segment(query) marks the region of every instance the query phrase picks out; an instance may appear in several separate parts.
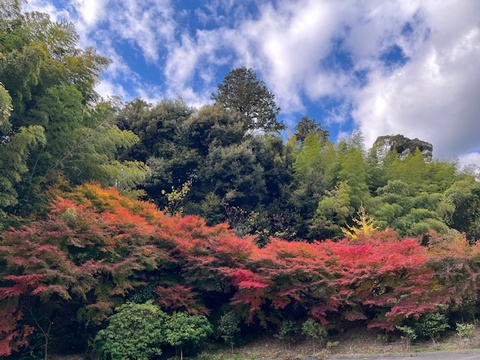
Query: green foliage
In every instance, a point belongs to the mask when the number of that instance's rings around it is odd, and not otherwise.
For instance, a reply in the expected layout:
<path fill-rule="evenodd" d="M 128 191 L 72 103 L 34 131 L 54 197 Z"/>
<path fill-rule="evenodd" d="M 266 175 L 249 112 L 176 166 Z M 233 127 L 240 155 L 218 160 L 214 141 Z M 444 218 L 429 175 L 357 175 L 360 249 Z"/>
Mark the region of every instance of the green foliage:
<path fill-rule="evenodd" d="M 324 327 L 319 323 L 313 319 L 309 318 L 311 319 L 306 320 L 302 325 L 302 334 L 303 334 L 308 337 L 314 339 L 322 339 L 326 337 L 327 333 Z"/>
<path fill-rule="evenodd" d="M 474 337 L 475 333 L 475 326 L 474 324 L 456 323 L 456 328 L 457 334 L 460 338 L 465 339 L 470 339 Z"/>
<path fill-rule="evenodd" d="M 284 342 L 287 342 L 288 346 L 290 346 L 290 344 L 293 339 L 298 332 L 299 331 L 298 327 L 295 322 L 291 320 L 286 319 L 282 321 L 282 322 L 278 333 L 274 335 L 275 337 Z"/>
<path fill-rule="evenodd" d="M 367 184 L 367 175 L 366 166 L 364 158 L 363 145 L 363 139 L 360 133 L 354 135 L 352 138 L 338 144 L 340 170 L 339 173 L 339 180 L 348 183 L 350 190 L 349 194 L 350 198 L 350 203 L 353 208 L 357 210 L 363 205 L 367 205 L 370 197 L 369 190 Z"/>
<path fill-rule="evenodd" d="M 200 172 L 200 176 L 205 182 L 205 190 L 209 190 L 222 198 L 227 205 L 232 206 L 240 206 L 246 210 L 252 210 L 253 207 L 260 202 L 266 191 L 264 176 L 264 169 L 258 161 L 254 149 L 255 144 L 253 140 L 249 140 L 237 145 L 231 145 L 227 147 L 215 147 L 211 149 Z"/>
<path fill-rule="evenodd" d="M 221 317 L 219 323 L 218 329 L 221 337 L 224 341 L 230 345 L 233 351 L 234 342 L 236 338 L 240 332 L 239 323 L 239 319 L 235 316 L 233 312 L 228 312 Z"/>
<path fill-rule="evenodd" d="M 94 347 L 95 351 L 105 359 L 126 360 L 130 359 L 147 360 L 162 353 L 161 346 L 167 342 L 165 324 L 167 319 L 167 315 L 151 302 L 142 304 L 128 303 L 123 305 L 118 308 L 116 313 L 108 318 L 109 324 L 105 329 L 99 331 L 95 338 Z"/>
<path fill-rule="evenodd" d="M 213 332 L 212 326 L 204 315 L 189 315 L 183 312 L 176 312 L 168 318 L 165 327 L 165 340 L 171 345 L 180 348 L 181 357 L 179 358 L 183 359 L 183 347 L 188 344 L 198 346 L 205 342 Z"/>
<path fill-rule="evenodd" d="M 125 162 L 120 159 L 121 152 L 138 142 L 138 137 L 131 132 L 122 130 L 117 126 L 115 115 L 118 110 L 118 101 L 101 101 L 93 89 L 110 60 L 98 55 L 93 48 L 77 49 L 78 36 L 72 23 L 52 21 L 48 14 L 38 12 L 21 14 L 21 2 L 10 1 L 2 9 L 0 25 L 6 31 L 0 35 L 0 75 L 3 85 L 0 89 L 0 156 L 6 163 L 0 163 L 1 182 L 6 193 L 4 204 L 0 205 L 0 210 L 17 216 L 32 217 L 44 210 L 46 189 L 66 181 L 76 185 L 93 179 L 105 186 L 114 186 L 127 191 L 145 180 L 148 169 L 142 162 Z"/>
<path fill-rule="evenodd" d="M 324 141 L 328 141 L 328 137 L 330 136 L 330 132 L 323 129 L 322 125 L 314 119 L 312 119 L 308 116 L 305 116 L 300 119 L 295 127 L 295 131 L 294 135 L 297 141 L 303 142 L 310 133 L 312 132 L 316 134 Z"/>
<path fill-rule="evenodd" d="M 295 161 L 293 165 L 294 173 L 294 187 L 291 196 L 291 201 L 296 209 L 300 209 L 300 214 L 303 220 L 313 218 L 323 196 L 332 190 L 332 186 L 337 175 L 337 154 L 332 144 L 323 140 L 318 134 L 311 132 L 305 139 L 298 150 Z M 299 227 L 299 236 L 310 237 L 305 227 Z"/>
<path fill-rule="evenodd" d="M 281 109 L 276 104 L 274 99 L 275 95 L 270 92 L 262 80 L 258 80 L 253 69 L 242 67 L 233 70 L 226 75 L 222 83 L 218 85 L 218 90 L 216 94 L 212 94 L 212 99 L 218 104 L 224 108 L 236 112 L 242 116 L 245 122 L 244 131 L 264 130 L 265 131 L 278 131 L 283 129 L 284 125 L 277 121 L 276 117 Z"/>
<path fill-rule="evenodd" d="M 2 224 L 7 221 L 5 212 L 9 207 L 13 207 L 18 203 L 19 191 L 17 186 L 21 181 L 23 176 L 28 170 L 27 161 L 32 151 L 42 147 L 46 142 L 44 130 L 41 126 L 31 126 L 29 127 L 22 127 L 14 134 L 0 139 L 0 229 L 3 227 Z"/>
<path fill-rule="evenodd" d="M 407 326 L 398 326 L 397 324 L 396 329 L 400 331 L 404 334 L 402 337 L 405 341 L 407 352 L 412 342 L 416 340 L 418 336 L 414 328 Z"/>
<path fill-rule="evenodd" d="M 437 339 L 440 334 L 449 328 L 448 322 L 446 316 L 438 312 L 436 313 L 427 314 L 420 318 L 418 322 L 415 325 L 416 332 L 421 336 L 428 337 L 435 343 L 435 339 Z"/>
<path fill-rule="evenodd" d="M 327 349 L 331 349 L 339 346 L 340 342 L 338 341 L 327 341 L 326 346 Z"/>
<path fill-rule="evenodd" d="M 302 325 L 301 330 L 302 334 L 311 339 L 312 340 L 313 350 L 315 353 L 315 342 L 325 339 L 327 335 L 327 332 L 323 326 L 312 318 L 308 318 Z"/>
<path fill-rule="evenodd" d="M 345 182 L 340 182 L 333 191 L 327 193 L 325 197 L 319 202 L 312 224 L 312 228 L 318 233 L 320 234 L 320 238 L 326 238 L 333 239 L 341 237 L 343 234 L 342 229 L 346 226 L 348 221 L 354 213 L 354 209 L 351 205 L 350 199 L 351 187 Z"/>
<path fill-rule="evenodd" d="M 0 133 L 3 137 L 8 131 L 10 127 L 9 119 L 12 109 L 11 97 L 9 96 L 8 92 L 0 81 Z"/>

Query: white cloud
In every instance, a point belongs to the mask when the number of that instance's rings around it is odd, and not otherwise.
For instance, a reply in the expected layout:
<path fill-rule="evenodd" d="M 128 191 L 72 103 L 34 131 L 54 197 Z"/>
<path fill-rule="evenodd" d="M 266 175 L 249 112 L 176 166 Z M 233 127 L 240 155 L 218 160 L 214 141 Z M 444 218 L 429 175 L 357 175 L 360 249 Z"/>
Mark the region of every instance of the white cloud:
<path fill-rule="evenodd" d="M 109 0 L 74 0 L 73 5 L 76 9 L 82 22 L 90 29 L 94 28 L 98 23 L 107 12 L 106 8 Z"/>
<path fill-rule="evenodd" d="M 472 167 L 472 164 L 475 168 L 476 166 L 476 170 L 480 175 L 480 153 L 478 152 L 474 152 L 472 153 L 466 154 L 460 157 L 459 158 L 459 164 L 464 167 Z"/>
<path fill-rule="evenodd" d="M 438 156 L 449 157 L 479 150 L 478 134 L 480 134 L 480 122 L 477 117 L 480 106 L 477 95 L 480 88 L 480 34 L 478 16 L 480 8 L 474 1 L 463 2 L 430 2 L 420 9 L 430 30 L 430 37 L 411 54 L 410 62 L 390 74 L 386 74 L 375 68 L 367 87 L 356 92 L 358 108 L 353 114 L 370 145 L 378 135 L 401 133 L 409 137 L 417 137 L 430 142 L 434 145 L 434 154 Z"/>
<path fill-rule="evenodd" d="M 326 98 L 346 101 L 320 120 L 329 123 L 342 123 L 351 116 L 362 131 L 369 146 L 380 135 L 399 133 L 431 142 L 437 156 L 473 159 L 480 146 L 477 138 L 480 131 L 478 94 L 480 87 L 480 2 L 473 0 L 393 0 L 353 0 L 348 2 L 329 0 L 286 0 L 253 2 L 206 0 L 196 8 L 189 6 L 184 8 L 171 0 L 148 0 L 140 2 L 132 0 L 73 0 L 61 9 L 55 9 L 48 0 L 30 0 L 29 6 L 75 22 L 82 38 L 82 44 L 93 45 L 114 61 L 105 75 L 106 83 L 98 89 L 115 90 L 114 83 L 129 80 L 131 87 L 118 87 L 122 91 L 148 98 L 181 96 L 193 106 L 209 102 L 210 94 L 216 87 L 218 67 L 251 66 L 273 91 L 286 119 L 292 120 L 294 112 L 308 113 L 311 103 L 321 109 Z M 142 79 L 129 62 L 128 55 L 117 48 L 119 44 L 130 44 L 133 53 L 139 50 L 145 62 L 158 67 L 158 74 Z M 385 67 L 379 56 L 395 45 L 401 48 L 408 61 L 404 66 Z M 351 64 L 343 68 L 333 58 L 333 66 L 327 64 L 336 46 L 350 58 Z M 365 71 L 365 80 L 359 81 L 355 71 Z M 191 29 L 190 22 L 194 17 L 201 28 Z M 157 78 L 163 74 L 164 83 Z"/>
<path fill-rule="evenodd" d="M 128 93 L 120 84 L 108 80 L 104 80 L 95 86 L 95 90 L 98 94 L 104 98 L 112 97 L 113 96 L 117 96 L 121 98 L 122 99 L 128 98 Z"/>
<path fill-rule="evenodd" d="M 65 9 L 58 9 L 52 4 L 50 0 L 31 0 L 27 2 L 23 5 L 24 11 L 29 12 L 39 12 L 46 13 L 55 21 L 62 20 L 66 20 L 71 21 L 71 17 L 69 12 Z"/>
<path fill-rule="evenodd" d="M 269 4 L 262 8 L 260 19 L 247 21 L 238 29 L 241 37 L 245 39 L 243 48 L 237 46 L 236 50 L 239 58 L 245 58 L 247 64 L 262 71 L 268 83 L 276 95 L 283 110 L 287 112 L 305 110 L 301 97 L 303 91 L 314 100 L 327 94 L 332 87 L 332 79 L 318 71 L 320 60 L 328 54 L 330 48 L 331 36 L 338 29 L 339 23 L 335 21 L 336 17 L 332 12 L 333 8 L 329 2 L 312 1 L 280 2 L 277 8 Z M 251 57 L 250 51 L 256 52 L 256 56 L 250 65 L 247 60 Z"/>

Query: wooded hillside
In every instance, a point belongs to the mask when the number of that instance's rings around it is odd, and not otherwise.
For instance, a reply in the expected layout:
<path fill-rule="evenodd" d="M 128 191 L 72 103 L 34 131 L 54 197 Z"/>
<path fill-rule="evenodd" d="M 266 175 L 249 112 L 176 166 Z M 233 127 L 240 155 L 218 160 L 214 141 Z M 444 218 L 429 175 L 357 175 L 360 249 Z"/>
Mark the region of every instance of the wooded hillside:
<path fill-rule="evenodd" d="M 23 13 L 17 1 L 0 3 L 0 319 L 0 355 L 17 358 L 40 351 L 46 358 L 50 340 L 65 350 L 95 350 L 106 358 L 133 358 L 126 349 L 118 350 L 107 335 L 116 322 L 146 320 L 131 318 L 138 309 L 159 319 L 142 339 L 152 351 L 146 358 L 162 354 L 162 349 L 198 345 L 212 334 L 232 344 L 239 331 L 251 331 L 253 323 L 279 332 L 288 321 L 300 325 L 308 321 L 331 331 L 339 331 L 353 322 L 395 333 L 403 326 L 412 327 L 435 313 L 445 317 L 445 321 L 473 320 L 478 313 L 479 291 L 480 184 L 473 169 L 461 169 L 456 162 L 432 158 L 432 144 L 398 135 L 382 137 L 368 150 L 359 131 L 334 143 L 321 123 L 305 115 L 286 137 L 274 96 L 251 68 L 232 69 L 211 96 L 212 104 L 193 109 L 180 98 L 163 100 L 153 104 L 139 98 L 125 103 L 117 99 L 102 99 L 94 90 L 110 61 L 91 48 L 79 49 L 77 31 L 68 22 L 54 22 L 44 13 Z M 179 339 L 180 328 L 190 323 L 202 333 Z M 233 327 L 225 331 L 227 319 Z"/>

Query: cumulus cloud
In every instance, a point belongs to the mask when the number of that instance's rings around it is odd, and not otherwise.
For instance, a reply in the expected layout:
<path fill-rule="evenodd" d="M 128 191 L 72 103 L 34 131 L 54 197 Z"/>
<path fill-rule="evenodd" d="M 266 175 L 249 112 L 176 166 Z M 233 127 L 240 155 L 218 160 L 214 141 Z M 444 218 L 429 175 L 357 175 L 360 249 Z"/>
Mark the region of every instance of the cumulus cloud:
<path fill-rule="evenodd" d="M 434 155 L 479 161 L 476 134 L 480 133 L 478 94 L 480 87 L 480 2 L 473 0 L 454 1 L 416 0 L 357 0 L 346 2 L 330 0 L 288 0 L 236 1 L 204 0 L 195 4 L 179 4 L 170 0 L 123 1 L 113 0 L 69 0 L 65 6 L 54 8 L 52 0 L 30 0 L 30 6 L 75 22 L 83 42 L 95 46 L 114 61 L 105 76 L 105 84 L 98 87 L 106 92 L 115 90 L 114 82 L 120 82 L 118 93 L 152 98 L 181 96 L 193 106 L 207 103 L 219 80 L 219 75 L 237 66 L 252 67 L 275 94 L 284 116 L 292 126 L 295 115 L 318 111 L 325 124 L 341 124 L 341 131 L 351 133 L 351 123 L 363 131 L 368 147 L 380 135 L 399 133 L 431 142 L 434 146 Z M 140 75 L 131 58 L 139 55 L 143 66 L 154 66 L 158 71 Z"/>
<path fill-rule="evenodd" d="M 480 122 L 478 118 L 479 105 L 476 94 L 480 89 L 480 32 L 478 15 L 480 8 L 477 2 L 431 2 L 419 7 L 418 11 L 423 18 L 423 27 L 428 26 L 429 31 L 421 46 L 405 47 L 409 52 L 410 59 L 407 64 L 391 73 L 384 73 L 380 67 L 373 69 L 367 86 L 355 92 L 357 108 L 353 115 L 355 120 L 366 136 L 367 142 L 371 144 L 378 135 L 401 133 L 410 137 L 418 137 L 434 144 L 434 153 L 438 156 L 460 155 L 480 150 L 477 136 L 480 132 Z"/>
<path fill-rule="evenodd" d="M 140 2 L 132 0 L 75 0 L 67 1 L 56 6 L 51 0 L 30 0 L 26 7 L 26 11 L 39 11 L 48 13 L 55 20 L 66 20 L 72 22 L 80 36 L 79 47 L 95 46 L 100 54 L 108 57 L 112 62 L 108 69 L 103 75 L 103 84 L 97 85 L 97 91 L 102 95 L 111 95 L 112 90 L 117 95 L 127 100 L 140 95 L 137 90 L 142 88 L 139 82 L 158 82 L 158 79 L 142 79 L 138 72 L 129 62 L 129 58 L 139 56 L 145 63 L 157 63 L 167 44 L 174 40 L 176 25 L 173 14 L 173 8 L 170 0 L 147 0 Z M 150 87 L 158 92 L 158 87 Z M 116 82 L 117 86 L 113 86 Z"/>

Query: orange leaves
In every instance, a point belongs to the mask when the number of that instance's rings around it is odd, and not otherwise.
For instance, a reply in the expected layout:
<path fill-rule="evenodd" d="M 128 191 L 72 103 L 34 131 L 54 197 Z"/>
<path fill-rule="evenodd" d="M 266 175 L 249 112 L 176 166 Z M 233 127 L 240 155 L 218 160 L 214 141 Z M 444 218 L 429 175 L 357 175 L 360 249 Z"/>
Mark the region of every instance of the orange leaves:
<path fill-rule="evenodd" d="M 116 189 L 102 189 L 97 185 L 87 184 L 54 201 L 49 218 L 19 229 L 3 232 L 0 253 L 5 265 L 0 271 L 0 300 L 14 305 L 9 311 L 7 325 L 0 327 L 0 351 L 9 351 L 25 341 L 21 329 L 29 329 L 17 309 L 35 304 L 47 303 L 51 296 L 64 307 L 73 306 L 84 313 L 86 322 L 102 321 L 114 306 L 130 298 L 141 285 L 154 287 L 158 304 L 169 311 L 184 310 L 192 314 L 207 313 L 211 309 L 228 305 L 248 322 L 257 317 L 265 326 L 269 314 L 276 316 L 282 312 L 302 316 L 308 314 L 324 324 L 334 318 L 349 321 L 363 321 L 367 326 L 391 329 L 408 317 L 418 317 L 425 313 L 435 311 L 437 304 L 446 304 L 460 308 L 465 301 L 476 302 L 480 288 L 479 245 L 470 246 L 463 236 L 429 234 L 429 247 L 423 247 L 414 239 L 400 239 L 392 229 L 361 234 L 354 239 L 309 243 L 273 239 L 263 248 L 258 248 L 251 237 L 239 238 L 224 224 L 209 228 L 198 216 L 167 216 L 151 204 L 124 197 Z"/>

